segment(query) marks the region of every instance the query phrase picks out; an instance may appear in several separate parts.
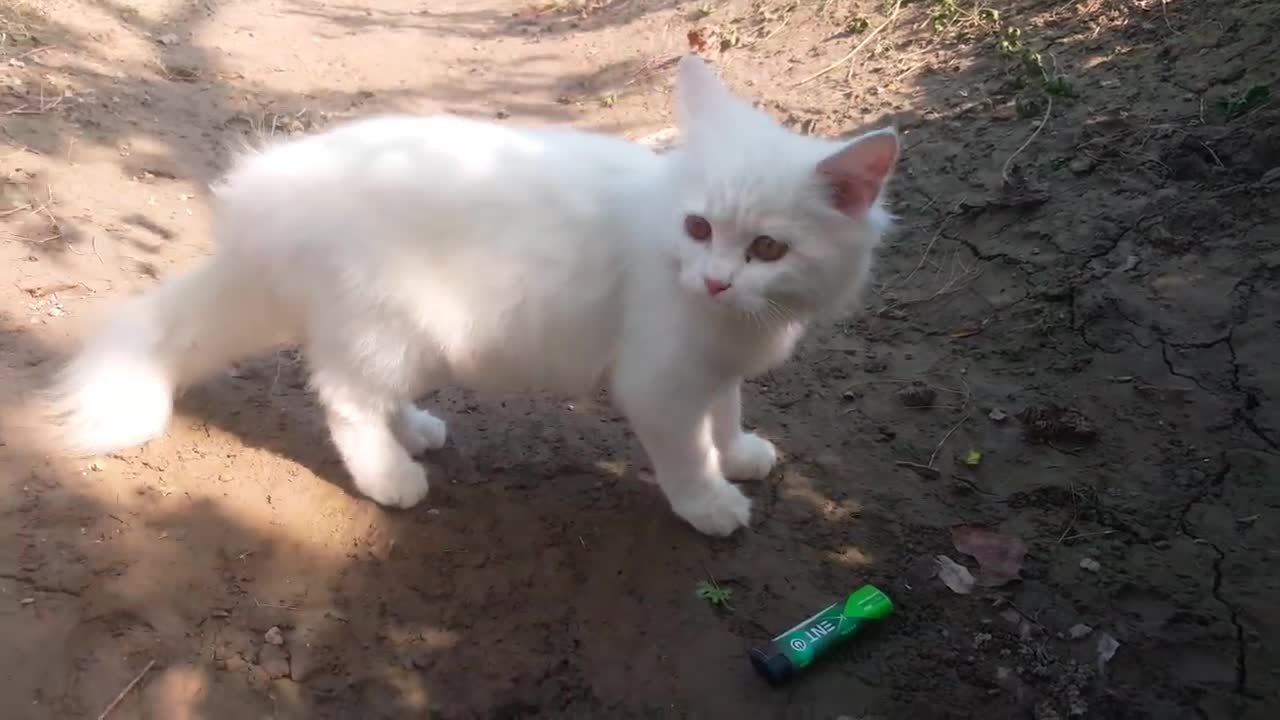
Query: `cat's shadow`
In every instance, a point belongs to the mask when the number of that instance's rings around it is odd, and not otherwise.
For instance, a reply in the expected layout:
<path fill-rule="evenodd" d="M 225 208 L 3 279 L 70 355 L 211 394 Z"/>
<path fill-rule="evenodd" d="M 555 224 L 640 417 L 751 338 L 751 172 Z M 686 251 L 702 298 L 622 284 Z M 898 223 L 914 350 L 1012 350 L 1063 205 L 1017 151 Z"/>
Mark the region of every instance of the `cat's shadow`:
<path fill-rule="evenodd" d="M 499 482 L 520 487 L 564 475 L 580 476 L 596 485 L 624 482 L 639 487 L 648 482 L 636 460 L 639 449 L 620 417 L 582 411 L 578 406 L 534 398 L 478 402 L 467 392 L 447 391 L 428 397 L 422 404 L 449 421 L 449 438 L 444 448 L 426 452 L 415 458 L 426 466 L 432 483 L 467 486 Z M 304 364 L 290 351 L 245 362 L 188 390 L 175 401 L 174 422 L 217 429 L 235 437 L 245 447 L 260 449 L 295 462 L 353 497 L 360 497 L 330 437 L 319 400 L 307 386 Z"/>

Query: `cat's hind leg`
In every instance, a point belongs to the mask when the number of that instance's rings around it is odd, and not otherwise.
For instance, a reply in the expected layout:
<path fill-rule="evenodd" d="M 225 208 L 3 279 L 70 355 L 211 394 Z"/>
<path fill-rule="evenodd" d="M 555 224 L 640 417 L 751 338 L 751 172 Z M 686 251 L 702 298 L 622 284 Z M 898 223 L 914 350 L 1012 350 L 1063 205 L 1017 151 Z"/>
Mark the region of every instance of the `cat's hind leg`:
<path fill-rule="evenodd" d="M 393 430 L 401 443 L 411 456 L 417 456 L 427 451 L 441 448 L 445 443 L 447 435 L 447 426 L 445 422 L 426 410 L 411 402 L 405 402 L 398 408 L 392 421 Z"/>
<path fill-rule="evenodd" d="M 392 411 L 386 403 L 373 400 L 356 400 L 343 390 L 330 387 L 329 392 L 321 391 L 326 407 L 328 426 L 334 443 L 358 490 L 380 505 L 404 508 L 412 507 L 426 497 L 429 488 L 425 468 L 414 460 L 392 430 Z"/>
<path fill-rule="evenodd" d="M 372 337 L 364 337 L 355 343 L 333 337 L 313 339 L 306 350 L 312 370 L 312 382 L 324 406 L 331 437 L 358 491 L 381 505 L 404 508 L 412 507 L 424 499 L 429 491 L 426 469 L 414 460 L 406 446 L 410 439 L 421 445 L 428 440 L 443 439 L 443 423 L 437 428 L 420 415 L 409 413 L 412 381 L 420 368 L 408 348 L 374 332 Z M 386 351 L 375 355 L 367 352 L 369 347 Z M 402 435 L 408 429 L 415 432 L 411 439 Z"/>

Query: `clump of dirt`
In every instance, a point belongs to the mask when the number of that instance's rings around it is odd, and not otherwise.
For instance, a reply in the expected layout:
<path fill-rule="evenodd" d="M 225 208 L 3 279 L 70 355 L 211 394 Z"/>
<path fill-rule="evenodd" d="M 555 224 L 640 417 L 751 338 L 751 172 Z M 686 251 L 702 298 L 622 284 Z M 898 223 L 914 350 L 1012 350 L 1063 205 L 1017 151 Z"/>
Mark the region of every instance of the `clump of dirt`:
<path fill-rule="evenodd" d="M 1081 412 L 1073 408 L 1061 407 L 1051 402 L 1041 405 L 1033 405 L 1026 408 L 1017 415 L 1030 439 L 1039 442 L 1064 441 L 1077 444 L 1089 444 L 1098 440 L 1098 431 L 1092 422 Z"/>
<path fill-rule="evenodd" d="M 938 392 L 936 388 L 919 381 L 914 381 L 902 387 L 896 392 L 896 396 L 903 406 L 911 408 L 921 408 L 933 406 L 938 398 Z"/>

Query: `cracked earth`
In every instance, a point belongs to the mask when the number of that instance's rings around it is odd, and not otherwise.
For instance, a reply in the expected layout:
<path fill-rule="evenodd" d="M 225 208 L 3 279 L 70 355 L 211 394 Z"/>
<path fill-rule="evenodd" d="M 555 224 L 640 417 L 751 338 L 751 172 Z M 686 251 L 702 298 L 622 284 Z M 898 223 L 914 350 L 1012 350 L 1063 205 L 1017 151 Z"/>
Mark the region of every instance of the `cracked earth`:
<path fill-rule="evenodd" d="M 1110 0 L 1002 2 L 995 17 L 981 3 L 910 1 L 847 64 L 836 63 L 888 18 L 894 4 L 857 0 L 684 2 L 624 0 L 555 3 L 261 0 L 0 0 L 0 528 L 1 718 L 93 718 L 153 660 L 111 717 L 186 718 L 277 717 L 1115 718 L 1259 720 L 1280 708 L 1280 284 L 1280 108 L 1253 88 L 1276 90 L 1278 5 L 1262 1 Z M 451 111 L 503 122 L 564 123 L 640 138 L 670 126 L 669 72 L 695 30 L 730 84 L 794 127 L 831 136 L 896 122 L 907 148 L 891 195 L 900 219 L 861 317 L 814 332 L 790 365 L 750 384 L 746 419 L 780 446 L 783 462 L 767 481 L 744 484 L 759 513 L 749 533 L 714 542 L 683 528 L 644 481 L 645 460 L 616 414 L 599 402 L 442 392 L 429 400 L 451 424 L 450 446 L 429 456 L 433 493 L 424 507 L 392 513 L 354 496 L 324 435 L 296 353 L 256 358 L 188 394 L 167 436 L 136 450 L 76 462 L 44 453 L 27 399 L 110 303 L 208 253 L 206 187 L 246 136 L 301 134 L 374 111 Z M 867 581 L 883 587 L 899 605 L 891 621 L 779 690 L 753 676 L 744 656 L 750 647 Z M 1019 580 L 959 596 L 931 575 L 936 554 L 969 562 L 951 547 L 950 527 L 964 522 L 997 526 L 1029 546 Z M 715 610 L 693 592 L 708 575 L 733 593 L 732 610 Z M 1008 40 L 1010 27 L 1041 60 L 1033 74 Z"/>

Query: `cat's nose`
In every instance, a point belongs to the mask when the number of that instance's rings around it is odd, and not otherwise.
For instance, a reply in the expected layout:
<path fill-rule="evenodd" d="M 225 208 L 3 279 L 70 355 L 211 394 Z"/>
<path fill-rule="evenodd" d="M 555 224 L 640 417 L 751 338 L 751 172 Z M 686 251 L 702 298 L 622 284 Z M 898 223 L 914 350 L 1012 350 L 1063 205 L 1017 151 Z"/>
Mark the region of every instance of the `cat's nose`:
<path fill-rule="evenodd" d="M 731 286 L 730 282 L 723 281 L 704 276 L 704 284 L 709 294 L 715 296 L 725 291 Z"/>

